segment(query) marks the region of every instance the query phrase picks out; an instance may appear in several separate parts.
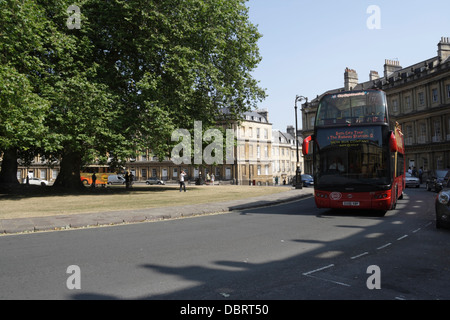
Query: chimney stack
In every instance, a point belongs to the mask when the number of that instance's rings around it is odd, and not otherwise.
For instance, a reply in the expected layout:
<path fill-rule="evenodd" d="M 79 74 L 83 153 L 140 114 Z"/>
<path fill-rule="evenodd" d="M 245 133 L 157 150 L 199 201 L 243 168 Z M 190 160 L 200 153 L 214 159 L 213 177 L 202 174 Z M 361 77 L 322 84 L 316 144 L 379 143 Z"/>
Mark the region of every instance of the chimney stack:
<path fill-rule="evenodd" d="M 441 62 L 445 62 L 450 56 L 450 38 L 448 37 L 441 37 L 441 41 L 438 44 L 438 53 L 439 61 Z"/>
<path fill-rule="evenodd" d="M 401 70 L 402 68 L 400 65 L 399 61 L 394 60 L 390 60 L 386 59 L 385 61 L 384 68 L 384 76 L 387 80 L 388 79 L 390 75 L 397 71 Z"/>
<path fill-rule="evenodd" d="M 287 130 L 286 132 L 294 137 L 295 137 L 295 130 L 294 126 L 290 125 L 287 126 Z"/>
<path fill-rule="evenodd" d="M 268 110 L 269 109 L 266 108 L 262 109 L 256 110 L 257 113 L 265 118 L 267 122 L 269 121 L 268 116 Z"/>
<path fill-rule="evenodd" d="M 370 81 L 373 81 L 379 79 L 379 75 L 377 71 L 375 71 L 371 70 L 369 76 Z"/>
<path fill-rule="evenodd" d="M 351 69 L 350 69 L 347 67 L 344 74 L 344 87 L 345 91 L 349 91 L 354 89 L 358 83 L 358 76 L 355 70 Z"/>

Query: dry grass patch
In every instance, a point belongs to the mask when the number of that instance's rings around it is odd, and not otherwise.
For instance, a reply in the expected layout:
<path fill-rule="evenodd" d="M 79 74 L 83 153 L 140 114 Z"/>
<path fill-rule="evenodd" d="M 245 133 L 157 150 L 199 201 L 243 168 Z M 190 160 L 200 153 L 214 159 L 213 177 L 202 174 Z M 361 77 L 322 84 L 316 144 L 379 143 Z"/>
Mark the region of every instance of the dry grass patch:
<path fill-rule="evenodd" d="M 143 186 L 135 185 L 132 189 L 126 190 L 121 186 L 115 186 L 105 189 L 99 188 L 94 190 L 88 189 L 80 193 L 71 193 L 43 192 L 36 186 L 36 192 L 27 192 L 26 194 L 0 195 L 0 219 L 20 218 L 46 216 L 126 210 L 208 203 L 262 196 L 290 190 L 289 188 L 277 187 L 237 186 L 230 185 L 222 186 L 199 186 L 191 185 L 187 186 L 188 192 L 179 192 L 178 186 Z"/>

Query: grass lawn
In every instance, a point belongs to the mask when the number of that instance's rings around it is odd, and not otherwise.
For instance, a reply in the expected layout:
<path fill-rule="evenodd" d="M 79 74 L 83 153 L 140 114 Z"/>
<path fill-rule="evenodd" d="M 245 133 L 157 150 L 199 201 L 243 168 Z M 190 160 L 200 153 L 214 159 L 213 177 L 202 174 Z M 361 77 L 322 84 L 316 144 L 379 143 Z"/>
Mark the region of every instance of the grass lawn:
<path fill-rule="evenodd" d="M 30 217 L 63 215 L 81 213 L 101 212 L 131 209 L 141 209 L 157 207 L 198 204 L 261 196 L 290 190 L 290 188 L 280 187 L 239 186 L 231 185 L 214 186 L 206 185 L 201 186 L 193 185 L 187 185 L 187 192 L 179 192 L 178 185 L 150 186 L 135 184 L 132 188 L 127 190 L 122 186 L 114 186 L 106 188 L 86 189 L 81 192 L 71 193 L 58 192 L 50 187 L 27 186 L 24 192 L 16 192 L 12 194 L 0 194 L 0 219 L 23 218 Z"/>

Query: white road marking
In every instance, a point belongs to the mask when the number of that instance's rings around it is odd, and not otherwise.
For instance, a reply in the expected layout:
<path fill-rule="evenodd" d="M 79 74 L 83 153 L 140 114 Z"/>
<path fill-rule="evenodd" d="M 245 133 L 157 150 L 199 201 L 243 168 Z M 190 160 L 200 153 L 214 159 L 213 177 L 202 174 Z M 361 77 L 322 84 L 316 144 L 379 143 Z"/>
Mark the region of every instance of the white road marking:
<path fill-rule="evenodd" d="M 334 266 L 334 264 L 330 264 L 330 265 L 320 268 L 304 273 L 302 274 L 306 276 L 316 272 L 324 270 L 330 268 Z"/>
<path fill-rule="evenodd" d="M 354 259 L 356 259 L 362 256 L 369 254 L 368 252 L 364 252 L 364 253 L 351 257 L 352 261 Z"/>
<path fill-rule="evenodd" d="M 391 245 L 393 243 L 388 243 L 384 245 L 377 248 L 377 250 L 380 250 L 385 248 Z"/>

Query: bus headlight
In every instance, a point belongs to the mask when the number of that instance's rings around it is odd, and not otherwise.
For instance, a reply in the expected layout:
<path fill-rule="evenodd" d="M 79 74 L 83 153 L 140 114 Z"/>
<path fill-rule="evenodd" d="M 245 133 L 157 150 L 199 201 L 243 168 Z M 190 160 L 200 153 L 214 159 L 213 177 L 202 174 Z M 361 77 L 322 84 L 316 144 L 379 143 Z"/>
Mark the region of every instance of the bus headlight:
<path fill-rule="evenodd" d="M 439 203 L 446 205 L 449 203 L 450 199 L 450 192 L 448 191 L 441 191 L 438 196 L 438 199 Z"/>

